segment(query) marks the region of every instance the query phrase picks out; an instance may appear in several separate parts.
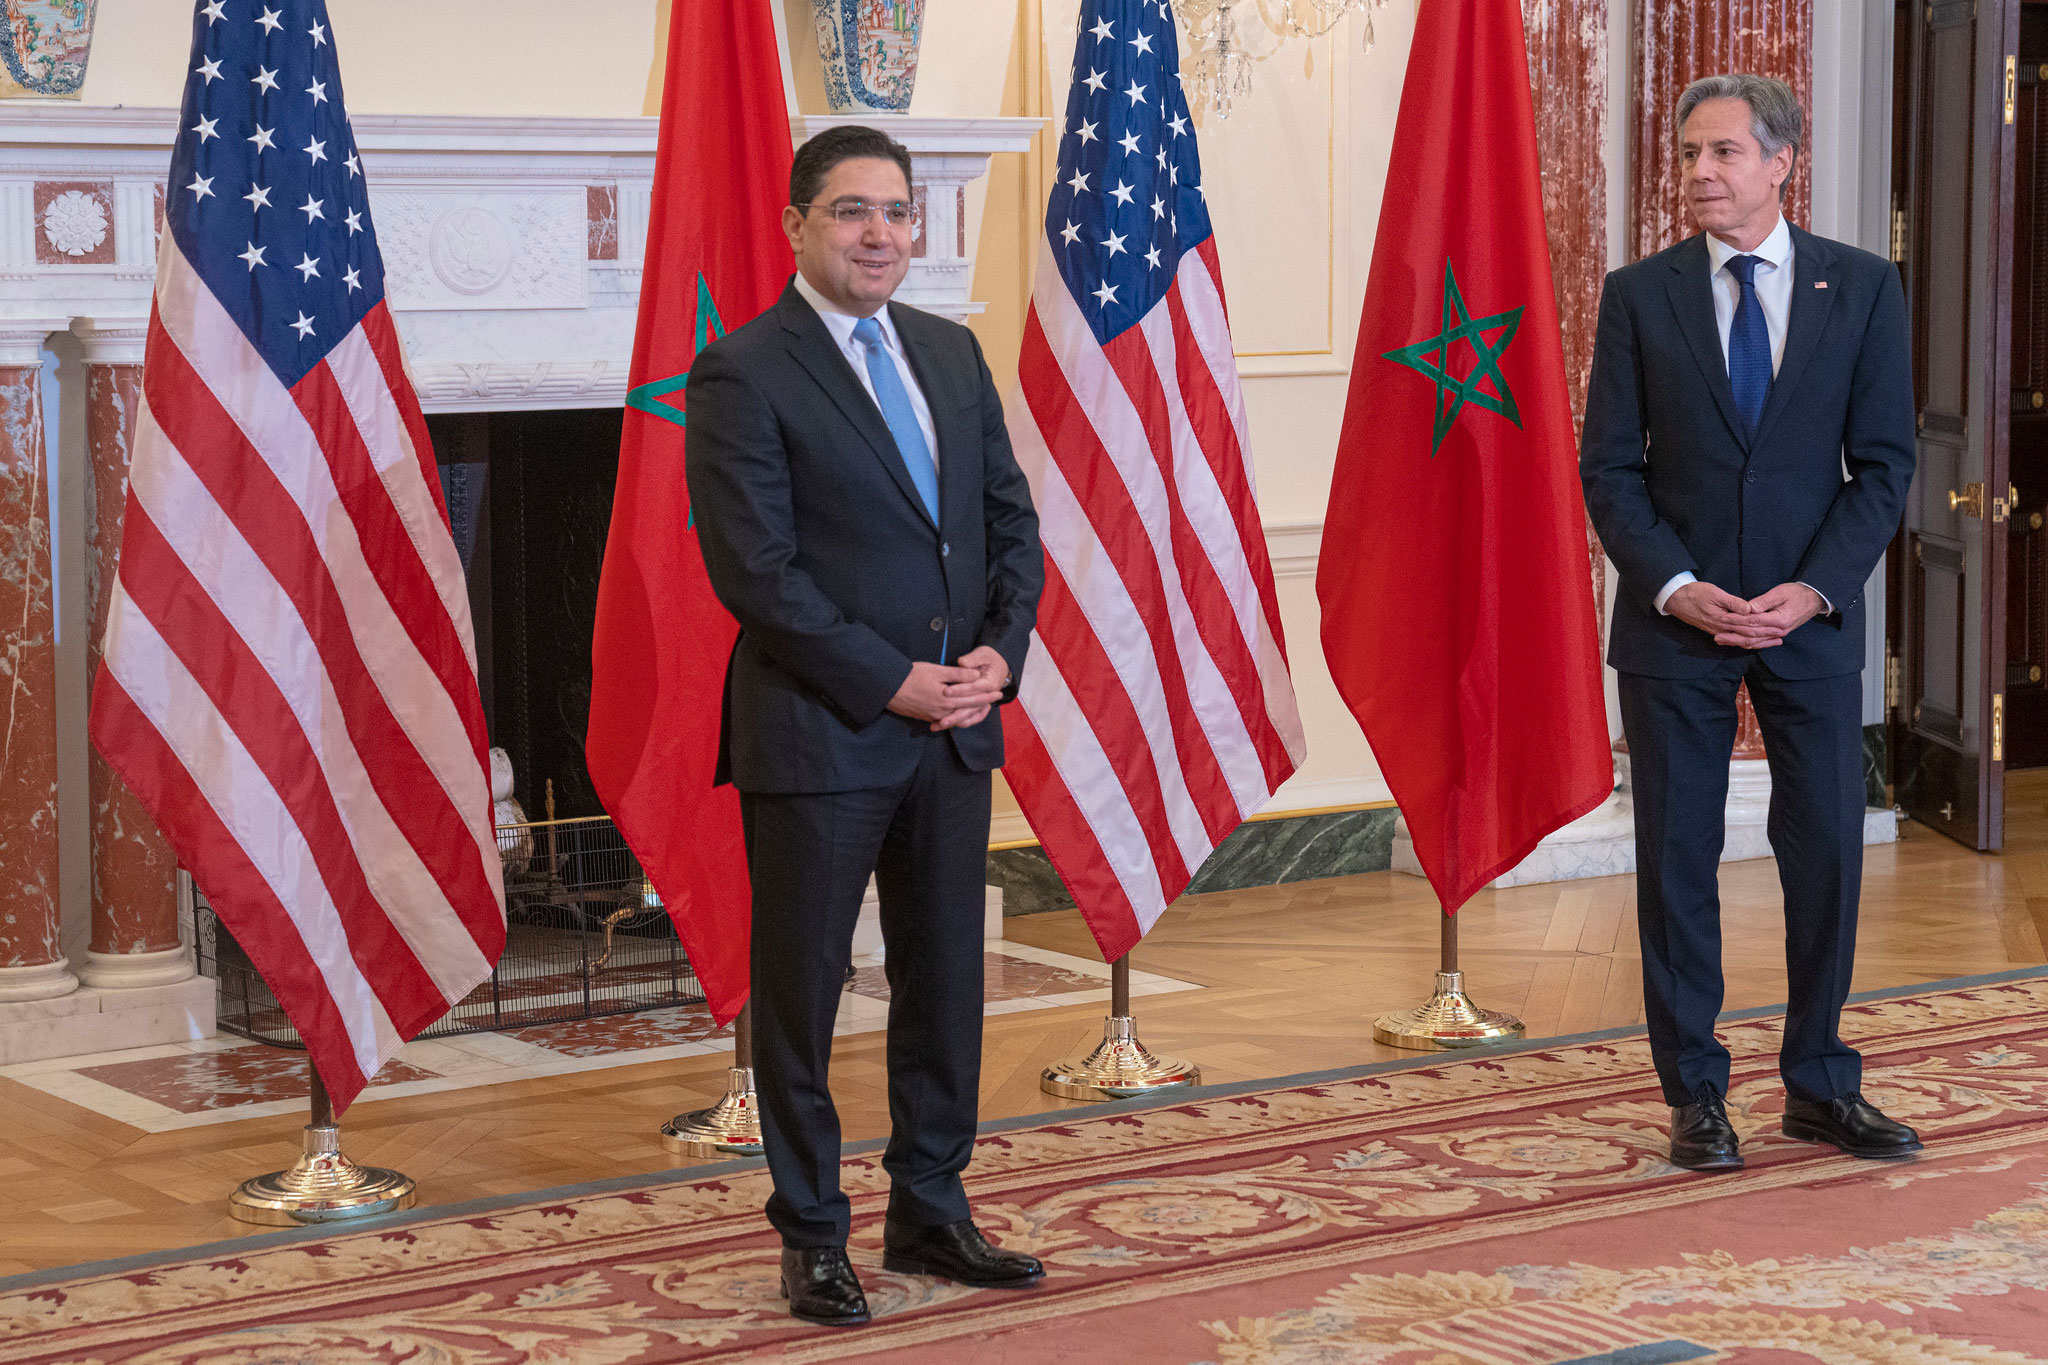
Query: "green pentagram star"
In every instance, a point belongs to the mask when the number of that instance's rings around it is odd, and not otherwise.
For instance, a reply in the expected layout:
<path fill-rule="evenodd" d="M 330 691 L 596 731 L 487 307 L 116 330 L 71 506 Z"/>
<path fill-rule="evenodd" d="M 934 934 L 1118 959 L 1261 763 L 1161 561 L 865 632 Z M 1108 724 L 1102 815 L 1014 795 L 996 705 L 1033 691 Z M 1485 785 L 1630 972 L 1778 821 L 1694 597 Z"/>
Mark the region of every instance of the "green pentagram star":
<path fill-rule="evenodd" d="M 626 406 L 681 426 L 686 426 L 686 411 L 669 400 L 666 396 L 685 390 L 689 374 L 686 370 L 681 373 L 639 385 L 629 390 L 625 398 Z M 705 278 L 700 271 L 697 277 L 697 303 L 694 350 L 700 351 L 713 340 L 726 336 L 726 331 Z"/>
<path fill-rule="evenodd" d="M 1431 451 L 1432 460 L 1463 407 L 1468 403 L 1503 416 L 1520 427 L 1519 414 L 1513 395 L 1497 363 L 1519 327 L 1523 306 L 1476 319 L 1469 316 L 1448 258 L 1445 262 L 1441 333 L 1424 340 L 1384 354 L 1384 358 L 1416 370 L 1436 386 L 1436 413 Z M 1474 364 L 1462 379 L 1449 369 L 1453 344 L 1464 340 L 1473 351 Z M 1491 379 L 1493 393 L 1479 387 L 1481 381 Z M 1489 344 L 1485 333 L 1499 332 Z"/>

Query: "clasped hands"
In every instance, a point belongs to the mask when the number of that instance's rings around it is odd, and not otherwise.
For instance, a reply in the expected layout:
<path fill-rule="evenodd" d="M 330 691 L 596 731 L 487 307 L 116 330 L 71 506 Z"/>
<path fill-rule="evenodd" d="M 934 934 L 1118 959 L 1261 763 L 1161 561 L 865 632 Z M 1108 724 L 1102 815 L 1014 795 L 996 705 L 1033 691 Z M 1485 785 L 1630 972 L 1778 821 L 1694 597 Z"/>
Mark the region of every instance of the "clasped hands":
<path fill-rule="evenodd" d="M 1823 611 L 1824 603 L 1817 591 L 1801 583 L 1784 583 L 1753 599 L 1743 600 L 1707 582 L 1692 582 L 1677 588 L 1665 602 L 1667 613 L 1711 635 L 1716 644 L 1756 650 L 1779 646 L 1787 635 Z"/>
<path fill-rule="evenodd" d="M 917 661 L 887 707 L 891 712 L 928 723 L 934 732 L 978 724 L 1000 700 L 1009 679 L 1009 667 L 991 646 L 981 645 L 959 659 L 956 667 Z"/>

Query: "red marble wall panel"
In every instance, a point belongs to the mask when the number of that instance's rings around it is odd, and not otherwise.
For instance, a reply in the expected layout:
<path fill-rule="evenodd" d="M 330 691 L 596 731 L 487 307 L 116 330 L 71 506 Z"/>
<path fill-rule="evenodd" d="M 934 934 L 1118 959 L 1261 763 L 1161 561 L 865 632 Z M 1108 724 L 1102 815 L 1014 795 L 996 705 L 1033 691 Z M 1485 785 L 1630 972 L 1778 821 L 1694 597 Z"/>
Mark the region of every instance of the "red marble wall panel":
<path fill-rule="evenodd" d="M 1686 85 L 1705 75 L 1746 72 L 1776 77 L 1792 87 L 1806 113 L 1809 142 L 1812 122 L 1813 0 L 1718 0 L 1708 5 L 1689 0 L 1634 0 L 1634 65 L 1631 76 L 1635 113 L 1631 161 L 1632 257 L 1640 258 L 1665 248 L 1697 231 L 1680 193 L 1675 104 Z M 1807 155 L 1799 156 L 1785 196 L 1785 217 L 1804 226 L 1810 219 L 1811 189 Z M 1764 758 L 1764 746 L 1745 687 L 1738 697 L 1738 734 L 1733 756 L 1740 759 Z"/>
<path fill-rule="evenodd" d="M 1696 231 L 1680 196 L 1674 108 L 1679 95 L 1691 81 L 1707 75 L 1746 72 L 1784 79 L 1797 93 L 1811 130 L 1813 0 L 1634 0 L 1634 68 L 1630 77 L 1635 107 L 1631 189 L 1633 258 L 1652 254 Z M 1809 221 L 1811 189 L 1806 155 L 1796 162 L 1786 198 L 1786 217 L 1803 226 Z"/>
<path fill-rule="evenodd" d="M 49 479 L 39 367 L 0 366 L 0 968 L 63 962 L 58 901 L 56 678 L 48 505 Z"/>
<path fill-rule="evenodd" d="M 92 856 L 91 952 L 121 954 L 168 951 L 179 947 L 174 854 L 140 802 L 94 749 L 89 759 Z M 88 637 L 88 676 L 97 674 L 113 584 L 127 488 L 127 475 L 140 398 L 142 366 L 96 363 L 88 366 L 87 432 L 93 489 L 87 533 L 86 568 L 94 609 Z"/>
<path fill-rule="evenodd" d="M 616 184 L 587 185 L 588 259 L 595 261 L 616 261 L 619 256 L 618 211 L 618 193 Z"/>
<path fill-rule="evenodd" d="M 1608 105 L 1608 0 L 1522 0 L 1542 178 L 1545 215 L 1566 370 L 1576 430 L 1582 420 L 1602 283 L 1607 267 L 1607 177 L 1602 145 Z M 1589 524 L 1596 599 L 1604 632 L 1605 560 Z"/>

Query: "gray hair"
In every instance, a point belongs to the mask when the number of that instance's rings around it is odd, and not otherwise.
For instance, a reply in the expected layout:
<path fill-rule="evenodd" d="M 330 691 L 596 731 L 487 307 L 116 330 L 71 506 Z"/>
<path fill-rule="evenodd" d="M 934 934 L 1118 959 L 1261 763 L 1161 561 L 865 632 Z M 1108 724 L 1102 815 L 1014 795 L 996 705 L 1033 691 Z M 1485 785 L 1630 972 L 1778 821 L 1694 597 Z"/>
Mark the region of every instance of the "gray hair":
<path fill-rule="evenodd" d="M 1681 93 L 1676 106 L 1676 125 L 1680 136 L 1689 117 L 1701 103 L 1713 99 L 1731 98 L 1743 100 L 1752 111 L 1751 130 L 1760 146 L 1762 159 L 1768 160 L 1782 150 L 1790 148 L 1795 166 L 1803 143 L 1803 115 L 1794 92 L 1783 80 L 1751 74 L 1720 74 L 1695 80 Z M 1789 174 L 1780 188 L 1781 198 L 1791 178 Z"/>

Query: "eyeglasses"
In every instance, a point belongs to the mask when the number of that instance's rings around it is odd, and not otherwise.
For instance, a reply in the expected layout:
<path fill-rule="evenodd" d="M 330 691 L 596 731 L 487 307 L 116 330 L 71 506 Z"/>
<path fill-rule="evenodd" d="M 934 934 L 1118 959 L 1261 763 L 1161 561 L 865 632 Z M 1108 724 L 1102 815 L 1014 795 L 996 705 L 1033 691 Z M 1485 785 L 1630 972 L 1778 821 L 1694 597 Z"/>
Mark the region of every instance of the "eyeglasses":
<path fill-rule="evenodd" d="M 866 223 L 874 214 L 879 213 L 888 226 L 898 228 L 910 225 L 914 215 L 913 206 L 899 201 L 880 205 L 870 205 L 858 199 L 827 204 L 808 203 L 792 205 L 803 211 L 816 208 L 831 216 L 841 225 L 850 227 Z"/>

